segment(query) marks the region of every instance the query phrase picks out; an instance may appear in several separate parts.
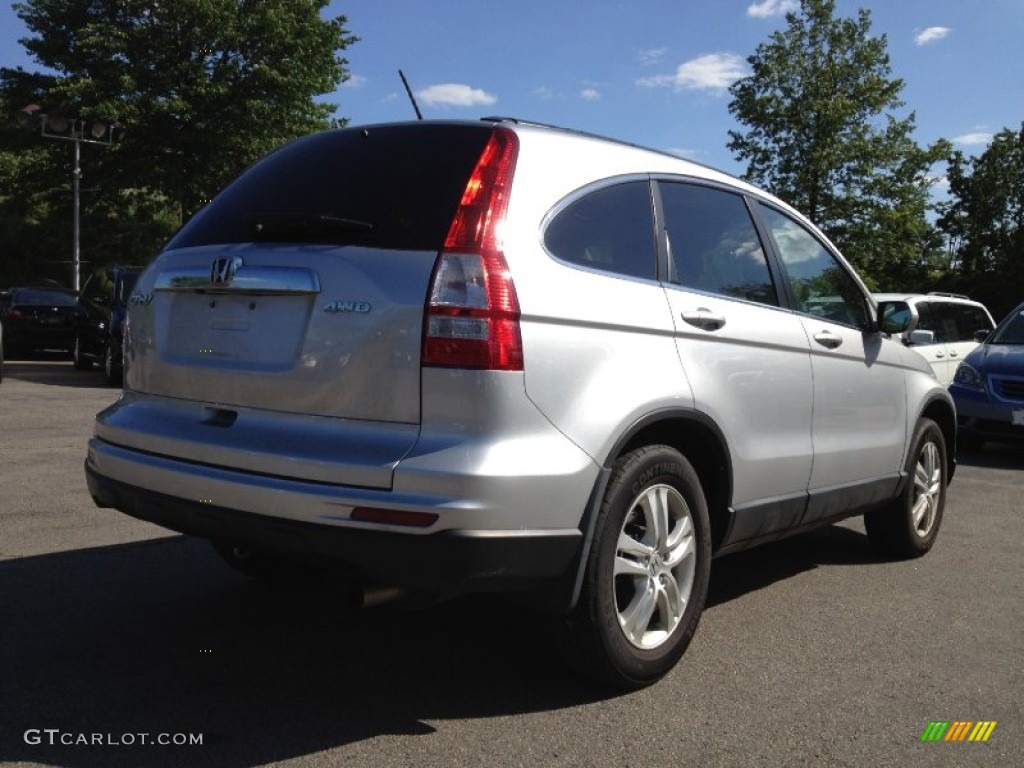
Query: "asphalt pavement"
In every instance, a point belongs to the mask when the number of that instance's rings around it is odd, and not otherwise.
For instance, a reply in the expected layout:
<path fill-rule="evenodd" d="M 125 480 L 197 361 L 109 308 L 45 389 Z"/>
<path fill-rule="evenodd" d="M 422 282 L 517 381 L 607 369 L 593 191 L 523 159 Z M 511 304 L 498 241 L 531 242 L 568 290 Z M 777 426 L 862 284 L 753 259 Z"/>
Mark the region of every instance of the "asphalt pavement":
<path fill-rule="evenodd" d="M 500 599 L 475 597 L 415 610 L 389 607 L 360 611 L 347 608 L 331 584 L 305 590 L 271 589 L 252 584 L 223 565 L 206 544 L 92 505 L 81 468 L 94 414 L 118 398 L 98 371 L 78 372 L 67 361 L 8 361 L 0 391 L 0 764 L 59 766 L 392 766 L 587 766 L 1024 766 L 1024 556 L 1024 448 L 994 447 L 964 457 L 951 487 L 939 540 L 930 555 L 916 561 L 886 561 L 873 554 L 859 519 L 721 559 L 713 565 L 709 604 L 691 647 L 678 667 L 658 685 L 628 695 L 600 689 L 567 674 L 552 621 Z M 996 722 L 987 741 L 920 741 L 930 722 Z"/>

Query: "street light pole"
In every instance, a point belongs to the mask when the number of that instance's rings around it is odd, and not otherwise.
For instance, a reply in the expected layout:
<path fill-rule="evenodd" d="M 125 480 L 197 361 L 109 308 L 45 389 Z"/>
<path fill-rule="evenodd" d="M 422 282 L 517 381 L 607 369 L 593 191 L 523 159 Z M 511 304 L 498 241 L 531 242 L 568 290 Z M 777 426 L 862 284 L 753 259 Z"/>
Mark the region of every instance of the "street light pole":
<path fill-rule="evenodd" d="M 80 289 L 80 181 L 81 177 L 80 160 L 80 141 L 76 139 L 74 144 L 73 190 L 72 273 L 72 288 L 77 293 Z"/>
<path fill-rule="evenodd" d="M 73 142 L 73 166 L 72 265 L 72 287 L 76 292 L 80 290 L 80 185 L 81 178 L 80 147 L 82 143 L 109 146 L 113 144 L 115 131 L 121 128 L 120 124 L 98 121 L 88 122 L 78 119 L 70 119 L 58 114 L 43 114 L 38 115 L 41 122 L 41 135 L 46 138 L 58 139 Z M 32 104 L 23 109 L 19 120 L 23 122 L 33 121 L 40 110 L 39 105 Z"/>

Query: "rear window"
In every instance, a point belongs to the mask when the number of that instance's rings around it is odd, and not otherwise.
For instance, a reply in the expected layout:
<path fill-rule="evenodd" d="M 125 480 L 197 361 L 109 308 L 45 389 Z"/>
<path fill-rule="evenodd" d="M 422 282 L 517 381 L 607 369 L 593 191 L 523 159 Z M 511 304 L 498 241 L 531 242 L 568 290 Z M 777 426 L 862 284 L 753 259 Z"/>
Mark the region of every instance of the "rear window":
<path fill-rule="evenodd" d="M 551 254 L 567 262 L 619 275 L 654 280 L 657 276 L 656 251 L 650 188 L 648 182 L 637 181 L 618 184 L 595 191 L 574 202 L 555 216 L 545 232 L 545 244 Z"/>
<path fill-rule="evenodd" d="M 250 167 L 179 231 L 167 248 L 253 241 L 339 243 L 391 249 L 436 251 L 441 248 L 468 179 L 490 135 L 493 126 L 465 124 L 405 124 L 336 130 L 304 137 L 283 146 Z"/>

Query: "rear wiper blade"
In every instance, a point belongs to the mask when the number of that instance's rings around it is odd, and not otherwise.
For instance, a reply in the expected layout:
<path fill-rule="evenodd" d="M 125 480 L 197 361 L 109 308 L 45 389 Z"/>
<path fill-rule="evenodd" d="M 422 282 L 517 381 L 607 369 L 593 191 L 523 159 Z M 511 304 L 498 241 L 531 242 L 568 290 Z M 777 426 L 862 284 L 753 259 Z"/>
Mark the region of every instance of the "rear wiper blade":
<path fill-rule="evenodd" d="M 359 220 L 323 214 L 281 213 L 260 214 L 250 218 L 250 230 L 255 238 L 263 240 L 284 237 L 304 240 L 308 239 L 317 240 L 325 239 L 332 240 L 340 236 L 350 237 L 370 231 L 374 227 L 371 223 Z"/>

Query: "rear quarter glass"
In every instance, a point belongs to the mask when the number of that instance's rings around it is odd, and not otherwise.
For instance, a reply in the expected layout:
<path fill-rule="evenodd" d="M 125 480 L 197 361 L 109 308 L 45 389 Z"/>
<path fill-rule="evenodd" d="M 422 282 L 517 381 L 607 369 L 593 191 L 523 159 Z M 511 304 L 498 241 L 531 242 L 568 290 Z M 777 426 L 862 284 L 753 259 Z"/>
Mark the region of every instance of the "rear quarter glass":
<path fill-rule="evenodd" d="M 251 166 L 180 230 L 167 249 L 262 240 L 330 242 L 400 250 L 440 250 L 467 181 L 494 127 L 487 125 L 444 123 L 435 125 L 404 124 L 335 130 L 304 137 L 285 145 Z M 326 216 L 362 224 L 347 229 L 295 232 L 269 238 L 259 235 L 253 227 L 262 215 L 277 218 Z"/>

